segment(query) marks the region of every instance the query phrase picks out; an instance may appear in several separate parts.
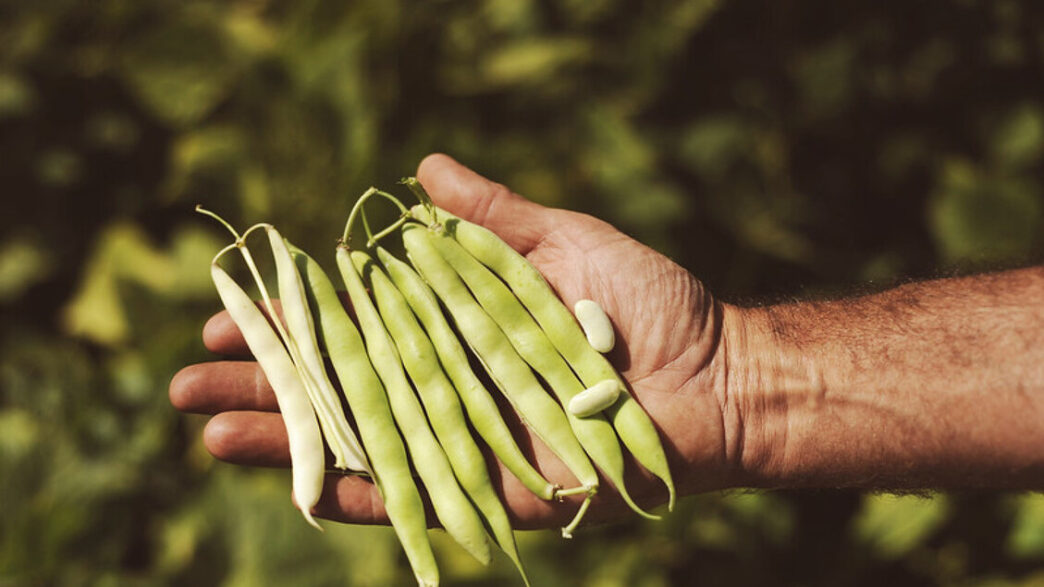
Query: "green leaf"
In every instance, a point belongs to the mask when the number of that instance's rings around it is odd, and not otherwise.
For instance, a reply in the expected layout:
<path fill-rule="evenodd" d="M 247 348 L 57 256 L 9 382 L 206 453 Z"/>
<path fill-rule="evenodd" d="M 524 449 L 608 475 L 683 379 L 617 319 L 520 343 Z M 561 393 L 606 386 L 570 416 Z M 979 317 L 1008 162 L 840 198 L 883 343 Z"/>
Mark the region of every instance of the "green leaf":
<path fill-rule="evenodd" d="M 986 263 L 1017 259 L 1031 252 L 1038 242 L 1044 210 L 1040 185 L 1028 177 L 991 175 L 962 160 L 948 160 L 943 165 L 938 188 L 930 203 L 930 221 L 934 237 L 944 260 L 950 262 Z"/>
<path fill-rule="evenodd" d="M 493 87 L 501 87 L 525 84 L 535 84 L 554 76 L 560 69 L 584 63 L 590 56 L 592 52 L 590 44 L 582 38 L 538 38 L 517 40 L 499 47 L 487 56 L 481 66 L 485 82 Z"/>
<path fill-rule="evenodd" d="M 45 279 L 50 275 L 53 268 L 48 252 L 36 239 L 25 237 L 14 237 L 0 245 L 0 303 L 7 303 L 17 298 L 28 288 Z"/>
<path fill-rule="evenodd" d="M 63 324 L 67 333 L 87 338 L 100 344 L 112 346 L 126 341 L 132 330 L 121 298 L 120 285 L 126 282 L 142 286 L 153 293 L 177 299 L 194 298 L 212 291 L 206 262 L 220 246 L 220 241 L 193 227 L 176 233 L 172 252 L 166 252 L 154 246 L 140 227 L 125 222 L 115 222 L 107 227 L 101 235 L 90 256 L 81 283 L 63 311 Z"/>
<path fill-rule="evenodd" d="M 202 17 L 190 18 L 172 19 L 159 28 L 146 28 L 126 46 L 120 64 L 123 79 L 145 107 L 161 120 L 173 126 L 186 126 L 198 122 L 210 113 L 231 90 L 239 70 L 218 29 Z"/>
<path fill-rule="evenodd" d="M 995 131 L 990 145 L 994 159 L 999 166 L 1007 168 L 1017 168 L 1026 167 L 1037 163 L 1044 148 L 1044 116 L 1036 105 L 1026 104 L 1013 109 L 1005 118 Z"/>
<path fill-rule="evenodd" d="M 935 495 L 929 498 L 910 495 L 875 494 L 865 496 L 860 510 L 853 521 L 852 531 L 856 540 L 863 543 L 881 558 L 890 559 L 904 556 L 922 544 L 946 521 L 951 510 L 949 500 L 943 495 Z"/>
<path fill-rule="evenodd" d="M 1019 558 L 1044 558 L 1044 495 L 1037 493 L 1028 493 L 1015 497 L 1015 511 L 1013 523 L 1005 547 L 1006 551 L 1012 556 Z"/>
<path fill-rule="evenodd" d="M 72 299 L 64 309 L 62 319 L 64 329 L 67 334 L 74 336 L 82 336 L 103 345 L 115 345 L 122 342 L 128 337 L 130 328 L 118 294 L 115 274 L 112 266 L 104 259 L 97 259 L 87 265 L 84 279 Z"/>
<path fill-rule="evenodd" d="M 684 162 L 700 174 L 710 180 L 723 180 L 734 164 L 750 154 L 752 134 L 743 120 L 739 117 L 722 115 L 708 117 L 694 124 L 684 131 L 679 149 L 679 155 Z"/>
<path fill-rule="evenodd" d="M 0 72 L 0 121 L 20 117 L 30 112 L 35 101 L 35 97 L 31 87 L 19 76 L 5 72 Z"/>

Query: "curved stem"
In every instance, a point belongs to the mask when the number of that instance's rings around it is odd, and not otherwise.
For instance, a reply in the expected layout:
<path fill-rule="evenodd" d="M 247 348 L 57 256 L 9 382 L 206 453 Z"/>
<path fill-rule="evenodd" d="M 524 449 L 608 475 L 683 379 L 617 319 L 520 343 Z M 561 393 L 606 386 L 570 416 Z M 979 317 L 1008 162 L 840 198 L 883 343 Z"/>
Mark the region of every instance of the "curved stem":
<path fill-rule="evenodd" d="M 395 196 L 387 192 L 378 189 L 375 193 L 383 197 L 388 200 L 396 206 L 402 214 L 408 214 L 409 212 L 408 208 Z"/>
<path fill-rule="evenodd" d="M 593 495 L 589 494 L 581 505 L 577 513 L 569 524 L 561 530 L 562 537 L 567 539 L 572 538 L 572 533 L 578 526 L 585 514 L 591 503 Z"/>
<path fill-rule="evenodd" d="M 357 218 L 361 216 L 368 239 L 367 248 L 372 247 L 381 238 L 398 229 L 409 216 L 409 210 L 393 195 L 375 188 L 371 187 L 359 197 L 351 211 L 341 239 L 345 245 L 349 244 L 352 229 Z M 399 209 L 401 216 L 392 226 L 383 230 L 376 235 L 372 235 L 364 209 L 364 205 L 367 200 L 374 195 L 380 196 L 391 202 Z"/>
<path fill-rule="evenodd" d="M 372 241 L 373 237 L 372 231 L 368 221 L 368 217 L 367 216 L 364 207 L 360 214 L 364 230 L 367 236 L 368 242 Z"/>
<path fill-rule="evenodd" d="M 208 216 L 216 220 L 226 227 L 232 234 L 236 241 L 238 241 L 242 238 L 238 232 L 229 223 L 216 213 L 203 208 L 201 204 L 197 204 L 194 211 Z"/>
<path fill-rule="evenodd" d="M 342 236 L 342 240 L 346 245 L 350 239 L 351 229 L 365 201 L 374 193 L 378 191 L 375 187 L 371 187 L 362 194 L 356 202 L 353 207 L 346 222 L 345 228 Z"/>
<path fill-rule="evenodd" d="M 204 208 L 197 204 L 196 211 L 215 219 L 227 228 L 235 236 L 235 241 L 218 252 L 212 260 L 215 264 L 220 258 L 233 249 L 239 249 L 246 264 L 258 288 L 271 319 L 284 342 L 287 337 L 275 311 L 274 305 L 261 276 L 253 257 L 245 243 L 248 236 L 255 230 L 269 228 L 273 225 L 266 223 L 260 223 L 253 225 L 241 234 L 236 231 L 230 224 L 217 214 Z"/>
<path fill-rule="evenodd" d="M 402 225 L 412 218 L 407 213 L 401 216 L 394 223 L 375 235 L 369 237 L 367 244 L 367 248 L 371 248 L 376 245 L 379 240 L 387 235 L 397 231 Z"/>
<path fill-rule="evenodd" d="M 421 183 L 414 177 L 407 177 L 400 180 L 400 183 L 406 185 L 417 198 L 420 203 L 426 208 L 431 216 L 433 224 L 438 224 L 436 213 L 437 209 L 432 199 L 423 187 Z"/>
<path fill-rule="evenodd" d="M 237 241 L 228 245 L 222 249 L 214 256 L 212 260 L 212 264 L 217 264 L 220 258 L 225 255 L 229 251 L 239 247 L 240 243 Z"/>
<path fill-rule="evenodd" d="M 289 340 L 288 336 L 281 323 L 275 310 L 274 305 L 251 253 L 245 245 L 245 239 L 248 234 L 254 230 L 260 227 L 266 228 L 272 225 L 264 224 L 256 224 L 247 230 L 244 234 L 239 246 L 242 256 L 248 267 L 253 277 L 261 295 L 272 322 L 284 343 Z"/>

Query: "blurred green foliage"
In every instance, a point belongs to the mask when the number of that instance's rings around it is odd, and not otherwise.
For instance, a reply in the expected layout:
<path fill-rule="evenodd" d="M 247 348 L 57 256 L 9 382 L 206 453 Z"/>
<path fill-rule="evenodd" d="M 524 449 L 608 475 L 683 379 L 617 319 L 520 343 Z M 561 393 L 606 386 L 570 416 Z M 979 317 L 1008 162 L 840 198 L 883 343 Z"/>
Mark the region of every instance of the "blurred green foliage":
<path fill-rule="evenodd" d="M 208 358 L 199 341 L 200 326 L 217 307 L 205 263 L 227 237 L 191 209 L 201 202 L 241 225 L 269 219 L 308 250 L 329 248 L 355 195 L 371 184 L 390 185 L 431 151 L 444 151 L 539 202 L 592 212 L 678 260 L 731 302 L 837 292 L 901 279 L 1039 261 L 1044 247 L 1044 35 L 1044 6 L 1027 0 L 884 2 L 532 0 L 273 2 L 9 0 L 0 4 L 0 224 L 0 585 L 380 585 L 409 583 L 408 568 L 390 530 L 329 525 L 325 536 L 312 532 L 293 515 L 285 472 L 240 469 L 215 463 L 199 443 L 203 419 L 178 415 L 167 403 L 166 385 L 178 367 Z M 1026 585 L 1044 582 L 1044 509 L 1040 497 L 973 493 L 923 497 L 868 496 L 836 491 L 711 494 L 686 499 L 664 523 L 628 522 L 584 531 L 567 543 L 550 532 L 523 532 L 521 547 L 537 585 Z M 504 560 L 481 570 L 440 537 L 437 552 L 449 584 L 492 585 L 514 580 Z"/>

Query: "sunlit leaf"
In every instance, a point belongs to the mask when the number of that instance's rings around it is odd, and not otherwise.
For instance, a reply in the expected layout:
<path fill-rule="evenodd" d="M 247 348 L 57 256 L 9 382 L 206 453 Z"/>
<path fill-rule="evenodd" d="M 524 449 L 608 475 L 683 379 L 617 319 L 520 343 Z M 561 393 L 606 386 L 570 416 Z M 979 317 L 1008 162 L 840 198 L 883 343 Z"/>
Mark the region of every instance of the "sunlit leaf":
<path fill-rule="evenodd" d="M 796 521 L 791 507 L 786 501 L 770 493 L 738 493 L 733 495 L 729 495 L 725 502 L 731 513 L 743 522 L 759 528 L 762 534 L 775 543 L 783 544 L 791 537 Z"/>
<path fill-rule="evenodd" d="M 0 303 L 8 302 L 17 298 L 27 289 L 44 279 L 49 275 L 53 268 L 48 252 L 36 239 L 15 237 L 0 245 Z"/>
<path fill-rule="evenodd" d="M 1028 493 L 1018 496 L 1015 500 L 1015 509 L 1013 525 L 1007 539 L 1006 548 L 1013 556 L 1023 558 L 1044 558 L 1044 495 L 1037 493 Z"/>
<path fill-rule="evenodd" d="M 1041 230 L 1042 216 L 1044 212 L 1044 198 L 1037 183 L 1028 178 L 1018 177 L 991 176 L 966 162 L 951 159 L 943 165 L 940 186 L 931 203 L 930 218 L 935 239 L 945 259 L 951 262 L 969 262 L 978 263 L 1016 259 L 1031 252 Z"/>
<path fill-rule="evenodd" d="M 1023 105 L 1012 111 L 1003 121 L 996 130 L 991 145 L 994 157 L 998 164 L 1005 167 L 1020 167 L 1033 164 L 1039 160 L 1044 148 L 1044 118 L 1039 107 L 1032 105 Z"/>
<path fill-rule="evenodd" d="M 574 38 L 549 38 L 545 39 L 529 39 L 512 42 L 500 47 L 486 56 L 481 68 L 486 82 L 493 86 L 507 86 L 521 84 L 536 83 L 554 75 L 559 69 L 584 62 L 591 55 L 591 47 L 585 40 Z"/>
<path fill-rule="evenodd" d="M 121 61 L 121 70 L 124 78 L 143 104 L 156 116 L 167 123 L 177 126 L 189 125 L 202 119 L 227 95 L 237 74 L 233 60 L 217 29 L 211 23 L 177 19 L 158 27 L 145 29 L 128 45 Z"/>
<path fill-rule="evenodd" d="M 20 459 L 27 455 L 38 440 L 40 435 L 40 428 L 35 418 L 25 410 L 14 408 L 0 409 L 0 428 L 3 432 L 0 436 L 0 462 L 7 466 L 12 462 Z"/>
<path fill-rule="evenodd" d="M 937 494 L 930 498 L 910 495 L 875 494 L 865 496 L 860 512 L 853 521 L 852 530 L 855 538 L 869 547 L 879 556 L 885 558 L 897 558 L 905 555 L 922 544 L 949 517 L 951 508 L 946 496 Z"/>
<path fill-rule="evenodd" d="M 32 108 L 35 97 L 31 88 L 22 78 L 7 72 L 0 72 L 0 121 L 24 115 Z"/>
<path fill-rule="evenodd" d="M 131 332 L 120 295 L 120 283 L 129 283 L 142 286 L 158 294 L 180 297 L 192 297 L 209 289 L 205 262 L 187 261 L 187 255 L 200 255 L 206 260 L 216 249 L 214 240 L 197 231 L 181 232 L 175 240 L 175 255 L 165 252 L 156 247 L 138 225 L 117 222 L 110 225 L 102 234 L 92 252 L 81 284 L 64 310 L 63 325 L 68 333 L 88 338 L 102 344 L 113 345 L 125 341 Z"/>
<path fill-rule="evenodd" d="M 714 116 L 698 122 L 685 131 L 680 147 L 679 157 L 694 168 L 694 170 L 712 180 L 716 180 L 724 178 L 737 160 L 750 154 L 750 131 L 745 125 L 742 119 L 734 116 Z"/>
<path fill-rule="evenodd" d="M 201 259 L 207 260 L 228 243 L 219 239 L 211 232 L 198 225 L 193 224 L 177 230 L 172 238 L 171 251 L 171 267 L 175 280 L 162 292 L 176 299 L 193 299 L 213 295 L 213 286 L 209 271 L 209 263 L 199 263 Z"/>
<path fill-rule="evenodd" d="M 108 258 L 114 270 L 119 277 L 145 286 L 157 292 L 167 292 L 175 286 L 177 277 L 173 271 L 174 267 L 168 255 L 155 247 L 142 229 L 136 225 L 118 223 L 111 226 L 106 232 L 97 254 Z"/>
<path fill-rule="evenodd" d="M 101 344 L 112 345 L 125 341 L 129 333 L 129 326 L 119 298 L 114 268 L 105 260 L 99 259 L 89 264 L 84 280 L 63 313 L 63 327 L 69 335 L 85 337 Z"/>

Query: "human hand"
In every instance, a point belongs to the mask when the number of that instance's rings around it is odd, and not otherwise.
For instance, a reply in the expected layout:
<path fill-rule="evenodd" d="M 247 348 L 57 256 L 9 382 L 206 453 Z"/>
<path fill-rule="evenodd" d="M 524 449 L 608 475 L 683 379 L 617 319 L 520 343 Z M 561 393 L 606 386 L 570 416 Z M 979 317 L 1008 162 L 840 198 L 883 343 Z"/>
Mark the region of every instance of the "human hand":
<path fill-rule="evenodd" d="M 617 344 L 609 357 L 658 428 L 680 493 L 730 486 L 735 472 L 731 470 L 724 414 L 725 396 L 721 360 L 721 308 L 686 270 L 603 222 L 587 215 L 539 206 L 472 172 L 444 155 L 433 155 L 422 161 L 417 176 L 437 205 L 462 218 L 486 226 L 529 259 L 569 307 L 582 298 L 597 300 L 610 316 L 617 331 Z M 171 381 L 171 402 L 182 411 L 214 414 L 204 433 L 205 446 L 219 459 L 243 465 L 289 466 L 286 434 L 271 390 L 257 364 L 247 360 L 210 362 L 187 367 Z M 374 486 L 363 478 L 330 475 L 316 511 L 317 516 L 354 523 L 387 523 L 383 508 Z M 544 502 L 527 491 L 510 473 L 495 466 L 493 478 L 517 529 L 559 526 L 575 513 L 575 503 Z M 204 328 L 204 344 L 214 353 L 250 359 L 246 344 L 225 312 L 213 317 Z M 566 486 L 576 485 L 573 476 L 552 452 L 519 424 L 520 445 L 548 480 Z M 632 496 L 649 505 L 667 500 L 662 484 L 631 461 L 628 465 L 627 486 Z M 619 497 L 604 483 L 589 514 L 591 519 L 611 519 L 627 511 Z"/>

